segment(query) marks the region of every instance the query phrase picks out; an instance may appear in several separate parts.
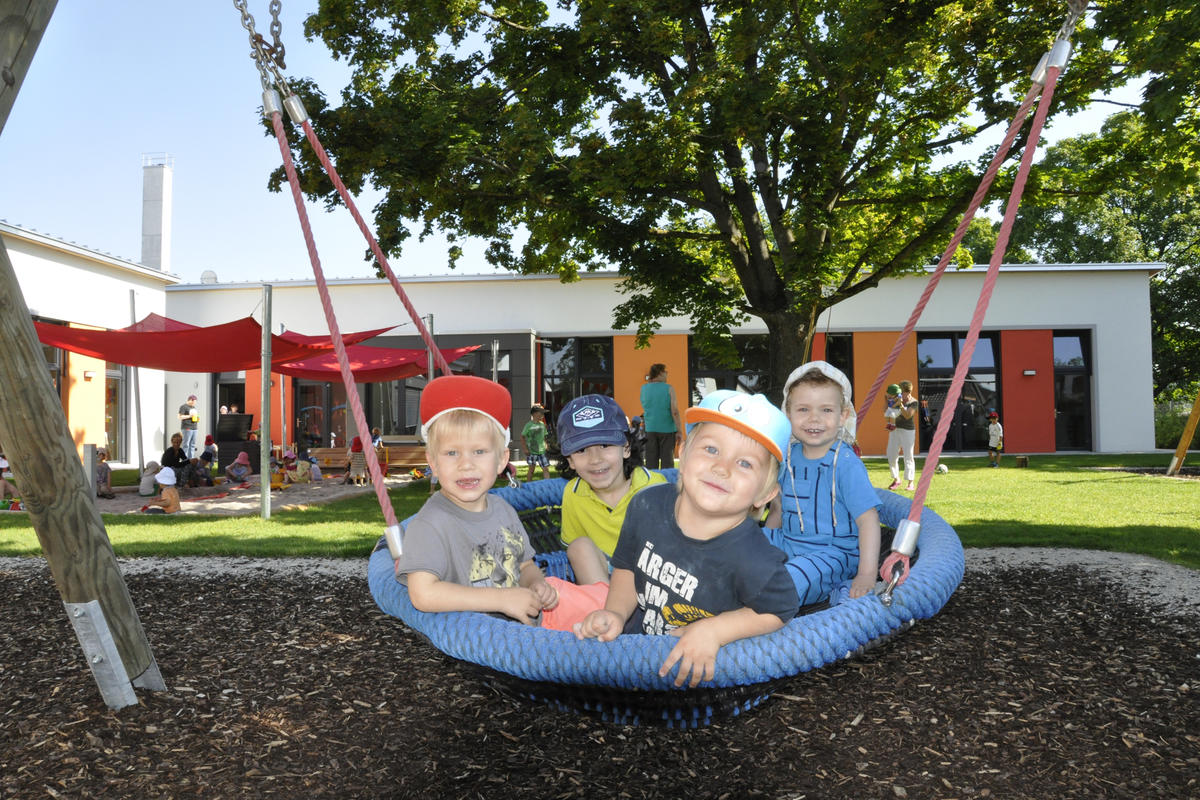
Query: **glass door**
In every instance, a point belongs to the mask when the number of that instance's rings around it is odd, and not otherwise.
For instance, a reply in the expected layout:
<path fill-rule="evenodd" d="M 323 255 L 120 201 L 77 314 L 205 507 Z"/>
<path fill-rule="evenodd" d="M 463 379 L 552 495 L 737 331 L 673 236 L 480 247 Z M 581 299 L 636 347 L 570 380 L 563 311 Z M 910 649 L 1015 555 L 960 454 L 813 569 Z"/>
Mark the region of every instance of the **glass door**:
<path fill-rule="evenodd" d="M 979 338 L 956 407 L 949 410 L 945 408 L 947 394 L 967 336 L 963 333 L 931 333 L 918 335 L 918 376 L 917 399 L 921 404 L 919 445 L 922 452 L 927 452 L 933 436 L 944 414 L 951 413 L 953 418 L 942 450 L 952 452 L 987 450 L 988 411 L 1000 409 L 999 362 L 998 334 L 982 333 Z"/>
<path fill-rule="evenodd" d="M 1055 426 L 1056 450 L 1092 450 L 1091 353 L 1089 331 L 1055 331 L 1053 342 L 1054 352 Z"/>

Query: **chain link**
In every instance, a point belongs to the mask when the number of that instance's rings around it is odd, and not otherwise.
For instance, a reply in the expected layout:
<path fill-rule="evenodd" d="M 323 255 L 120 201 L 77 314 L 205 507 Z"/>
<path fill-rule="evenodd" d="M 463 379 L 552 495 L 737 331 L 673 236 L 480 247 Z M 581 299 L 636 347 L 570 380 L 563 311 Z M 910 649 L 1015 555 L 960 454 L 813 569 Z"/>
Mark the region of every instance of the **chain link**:
<path fill-rule="evenodd" d="M 271 31 L 275 45 L 268 45 L 263 37 L 256 31 L 254 18 L 247 9 L 247 0 L 233 0 L 234 7 L 240 12 L 242 25 L 248 33 L 251 51 L 250 55 L 259 72 L 263 90 L 267 91 L 277 85 L 284 97 L 292 94 L 280 69 L 285 68 L 283 60 L 284 48 L 280 37 L 281 29 L 279 14 L 281 7 L 281 0 L 271 0 L 270 11 L 272 16 Z"/>
<path fill-rule="evenodd" d="M 1079 20 L 1086 12 L 1088 5 L 1087 0 L 1067 0 L 1069 11 L 1069 15 L 1062 25 L 1056 38 L 1060 40 L 1065 40 L 1069 41 L 1074 32 Z"/>
<path fill-rule="evenodd" d="M 282 26 L 280 20 L 281 4 L 281 0 L 272 0 L 269 4 L 269 9 L 272 19 L 270 30 L 273 41 L 274 60 L 280 69 L 287 69 L 284 62 L 285 52 L 285 48 L 282 42 L 281 37 Z"/>

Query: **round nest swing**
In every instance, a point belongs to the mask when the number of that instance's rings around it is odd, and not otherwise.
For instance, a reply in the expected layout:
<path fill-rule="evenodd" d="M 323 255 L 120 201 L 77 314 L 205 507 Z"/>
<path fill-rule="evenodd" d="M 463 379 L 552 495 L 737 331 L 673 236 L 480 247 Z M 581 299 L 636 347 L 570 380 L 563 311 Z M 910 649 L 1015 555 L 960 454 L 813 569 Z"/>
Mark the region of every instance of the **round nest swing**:
<path fill-rule="evenodd" d="M 894 590 L 890 608 L 875 595 L 844 601 L 798 616 L 776 633 L 731 642 L 719 650 L 715 679 L 692 690 L 673 686 L 674 674 L 660 678 L 657 671 L 676 641 L 673 636 L 623 635 L 612 641 L 578 640 L 570 633 L 523 625 L 505 618 L 474 612 L 425 613 L 413 608 L 405 586 L 395 579 L 393 561 L 383 542 L 370 557 L 368 568 L 369 589 L 381 611 L 399 618 L 445 654 L 484 669 L 483 676 L 503 691 L 566 710 L 598 714 L 608 721 L 623 724 L 664 724 L 671 727 L 699 727 L 754 707 L 767 698 L 778 681 L 864 652 L 940 611 L 961 580 L 964 568 L 963 548 L 955 532 L 940 516 L 925 508 L 921 518 L 919 553 L 907 580 Z M 548 511 L 559 505 L 566 481 L 560 478 L 529 483 L 517 488 L 492 490 L 522 513 L 536 548 L 557 540 L 557 530 Z M 909 499 L 877 489 L 882 505 L 879 512 L 882 525 L 894 528 L 909 513 Z M 571 579 L 570 569 L 562 549 L 537 556 L 547 575 Z M 675 469 L 664 472 L 673 480 Z"/>

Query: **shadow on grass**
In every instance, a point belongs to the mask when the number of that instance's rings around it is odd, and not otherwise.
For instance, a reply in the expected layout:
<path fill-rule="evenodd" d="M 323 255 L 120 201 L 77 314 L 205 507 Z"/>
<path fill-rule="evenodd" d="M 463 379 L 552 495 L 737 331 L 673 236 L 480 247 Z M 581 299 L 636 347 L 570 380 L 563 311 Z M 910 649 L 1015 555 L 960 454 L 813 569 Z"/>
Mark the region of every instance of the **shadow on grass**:
<path fill-rule="evenodd" d="M 982 520 L 978 521 L 957 521 L 953 526 L 965 547 L 1059 547 L 1133 553 L 1149 556 L 1195 569 L 1200 569 L 1200 545 L 1191 526 L 1181 524 L 1178 528 L 1146 525 L 1101 526 L 1082 519 L 1078 525 L 1031 524 L 1018 520 Z"/>
<path fill-rule="evenodd" d="M 274 511 L 268 521 L 257 515 L 157 515 L 117 514 L 103 515 L 104 525 L 117 555 L 124 557 L 166 556 L 327 557 L 367 557 L 384 530 L 385 523 L 375 493 L 367 493 L 325 504 L 296 509 Z M 27 514 L 12 514 L 0 520 L 0 556 L 37 556 L 42 552 Z M 389 495 L 397 518 L 402 521 L 414 514 L 428 498 L 428 484 L 423 482 L 390 490 Z"/>

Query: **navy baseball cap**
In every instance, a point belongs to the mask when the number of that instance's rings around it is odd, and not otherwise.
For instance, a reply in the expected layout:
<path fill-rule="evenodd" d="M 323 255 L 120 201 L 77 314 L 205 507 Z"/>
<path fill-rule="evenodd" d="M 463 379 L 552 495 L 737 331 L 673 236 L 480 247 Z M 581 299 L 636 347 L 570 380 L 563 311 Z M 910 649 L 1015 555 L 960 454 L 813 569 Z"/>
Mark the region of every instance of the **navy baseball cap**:
<path fill-rule="evenodd" d="M 628 424 L 623 410 L 611 397 L 595 394 L 589 394 L 572 399 L 560 412 L 557 425 L 560 449 L 564 456 L 571 455 L 593 445 L 627 445 Z"/>

